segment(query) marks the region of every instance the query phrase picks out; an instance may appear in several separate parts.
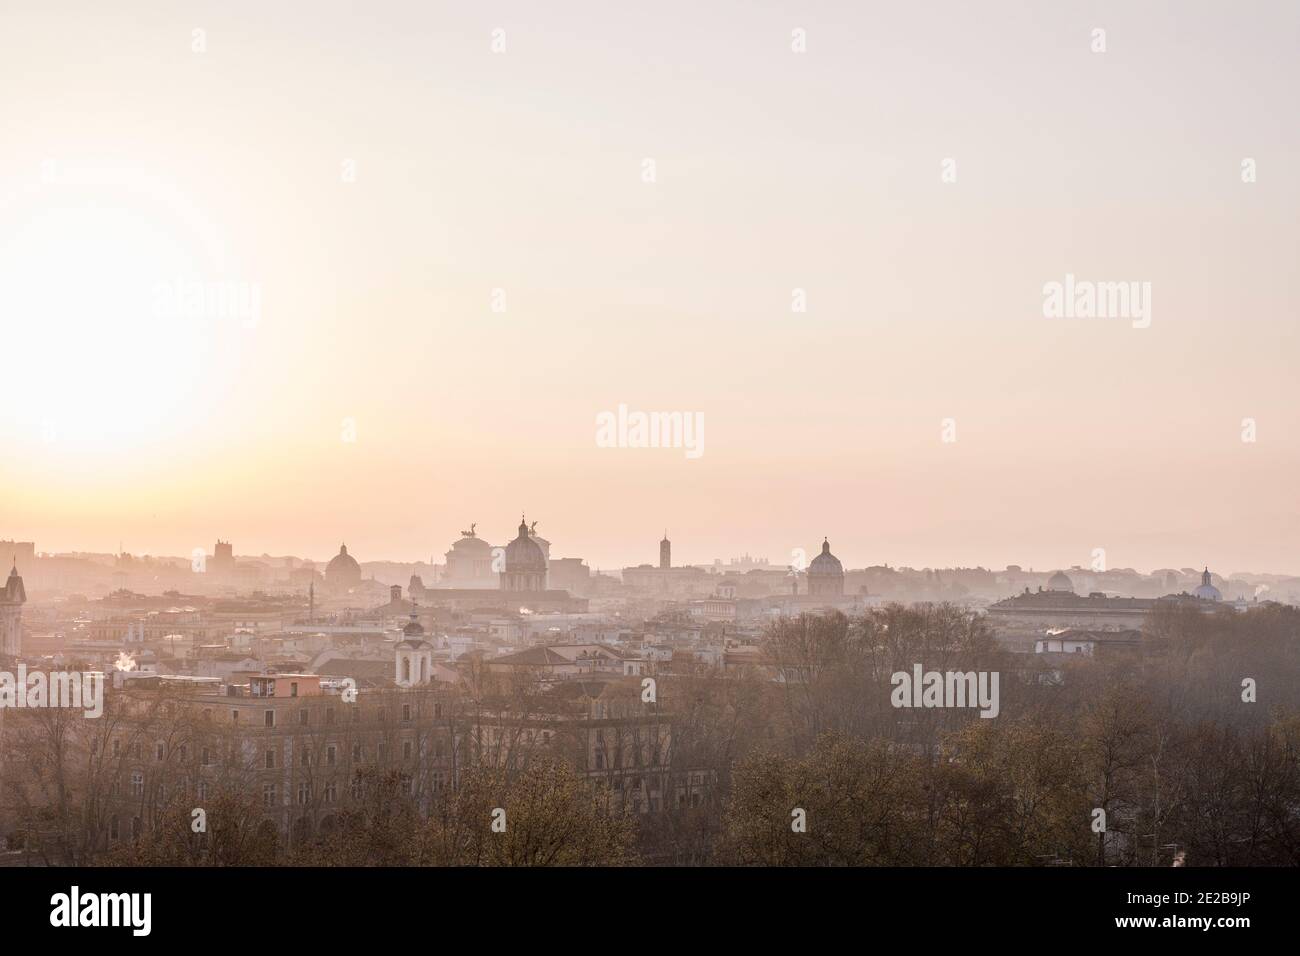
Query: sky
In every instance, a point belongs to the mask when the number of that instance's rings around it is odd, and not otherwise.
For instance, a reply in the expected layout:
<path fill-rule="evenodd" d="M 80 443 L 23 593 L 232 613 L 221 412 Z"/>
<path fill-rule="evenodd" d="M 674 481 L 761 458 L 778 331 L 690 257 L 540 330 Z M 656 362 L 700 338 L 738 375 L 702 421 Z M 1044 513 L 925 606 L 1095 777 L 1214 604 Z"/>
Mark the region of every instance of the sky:
<path fill-rule="evenodd" d="M 560 555 L 605 568 L 654 560 L 665 528 L 679 563 L 753 553 L 781 564 L 827 537 L 845 565 L 1086 567 L 1099 547 L 1111 567 L 1300 572 L 1295 476 L 1300 468 L 1300 216 L 1299 5 L 1292 2 L 662 3 L 4 2 L 0 30 L 0 537 L 34 540 L 38 549 L 180 554 L 231 539 L 237 552 L 329 557 L 343 540 L 361 561 L 438 557 L 471 521 L 493 543 L 509 540 L 523 511 Z M 601 447 L 596 416 L 620 407 L 703 417 L 702 455 L 679 448 Z M 1043 287 L 1066 280 L 1149 283 L 1148 317 L 1047 317 Z"/>

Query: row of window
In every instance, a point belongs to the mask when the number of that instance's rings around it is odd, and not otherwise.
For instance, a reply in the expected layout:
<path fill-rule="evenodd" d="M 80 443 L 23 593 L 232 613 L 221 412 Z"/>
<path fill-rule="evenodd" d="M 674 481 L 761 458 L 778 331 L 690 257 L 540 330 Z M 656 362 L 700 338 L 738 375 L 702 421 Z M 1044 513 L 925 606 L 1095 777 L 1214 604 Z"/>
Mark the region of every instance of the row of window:
<path fill-rule="evenodd" d="M 274 728 L 276 724 L 276 709 L 265 709 L 263 716 L 264 727 Z M 305 707 L 297 711 L 299 725 L 307 727 L 310 723 L 310 709 Z M 411 722 L 414 718 L 413 706 L 407 703 L 402 705 L 402 722 Z M 334 726 L 336 713 L 334 707 L 325 707 L 324 712 L 324 724 Z M 362 718 L 361 709 L 349 707 L 351 723 L 360 723 Z M 388 720 L 388 711 L 384 709 L 375 709 L 376 722 L 383 723 Z M 435 703 L 433 717 L 439 720 L 442 716 L 442 703 Z M 239 723 L 241 711 L 237 709 L 231 709 L 231 723 Z M 205 716 L 211 716 L 210 709 L 204 711 Z"/>

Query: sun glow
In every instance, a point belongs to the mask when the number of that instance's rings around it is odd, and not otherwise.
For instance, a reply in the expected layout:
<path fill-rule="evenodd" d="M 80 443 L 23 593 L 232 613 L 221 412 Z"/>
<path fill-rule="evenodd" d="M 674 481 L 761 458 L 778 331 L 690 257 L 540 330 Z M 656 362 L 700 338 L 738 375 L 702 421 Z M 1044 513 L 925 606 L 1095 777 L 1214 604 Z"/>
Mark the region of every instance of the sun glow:
<path fill-rule="evenodd" d="M 0 300 L 6 319 L 6 352 L 22 357 L 9 371 L 13 386 L 38 400 L 25 404 L 27 419 L 19 427 L 36 429 L 47 443 L 129 446 L 157 440 L 186 425 L 202 388 L 213 324 L 204 312 L 176 307 L 173 299 L 157 290 L 200 281 L 194 257 L 162 217 L 153 217 L 146 207 L 71 195 L 65 201 L 39 203 L 0 236 Z"/>

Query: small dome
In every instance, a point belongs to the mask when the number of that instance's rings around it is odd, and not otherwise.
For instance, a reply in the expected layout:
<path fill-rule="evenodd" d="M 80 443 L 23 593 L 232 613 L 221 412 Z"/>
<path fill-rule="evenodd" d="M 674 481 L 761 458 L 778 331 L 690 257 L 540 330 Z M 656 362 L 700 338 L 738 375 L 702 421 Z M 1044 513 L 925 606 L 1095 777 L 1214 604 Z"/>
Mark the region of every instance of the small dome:
<path fill-rule="evenodd" d="M 1207 566 L 1202 575 L 1202 584 L 1192 592 L 1194 596 L 1198 598 L 1215 602 L 1222 600 L 1222 594 L 1212 583 L 1212 577 Z"/>
<path fill-rule="evenodd" d="M 824 538 L 821 553 L 814 558 L 810 564 L 807 573 L 811 576 L 843 576 L 843 568 L 841 562 L 830 552 L 828 540 Z"/>
<path fill-rule="evenodd" d="M 1057 571 L 1047 580 L 1047 589 L 1051 591 L 1074 592 L 1074 587 L 1073 583 L 1069 577 L 1061 571 Z"/>
<path fill-rule="evenodd" d="M 542 548 L 530 534 L 528 526 L 522 519 L 518 529 L 518 536 L 505 548 L 505 569 L 507 573 L 536 571 L 545 572 L 547 568 L 547 562 Z"/>

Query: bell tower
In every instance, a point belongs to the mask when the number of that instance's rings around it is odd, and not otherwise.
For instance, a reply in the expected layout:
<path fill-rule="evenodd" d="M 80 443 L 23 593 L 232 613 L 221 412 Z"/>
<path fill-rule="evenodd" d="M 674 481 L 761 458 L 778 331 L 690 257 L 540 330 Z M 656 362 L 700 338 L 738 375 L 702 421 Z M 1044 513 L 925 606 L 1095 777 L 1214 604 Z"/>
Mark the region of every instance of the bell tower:
<path fill-rule="evenodd" d="M 15 560 L 4 587 L 0 591 L 0 658 L 9 657 L 18 657 L 21 653 L 21 616 L 22 606 L 26 601 L 26 597 L 23 579 L 18 573 Z"/>

